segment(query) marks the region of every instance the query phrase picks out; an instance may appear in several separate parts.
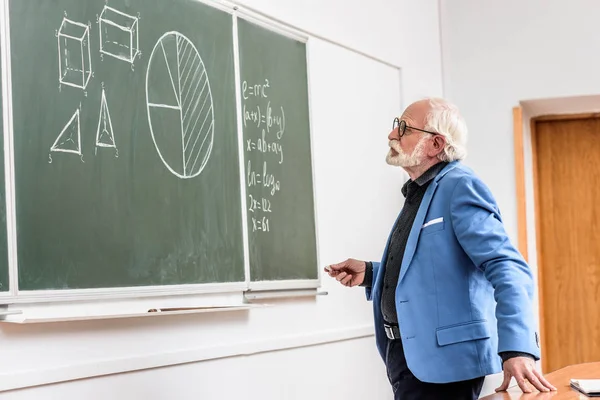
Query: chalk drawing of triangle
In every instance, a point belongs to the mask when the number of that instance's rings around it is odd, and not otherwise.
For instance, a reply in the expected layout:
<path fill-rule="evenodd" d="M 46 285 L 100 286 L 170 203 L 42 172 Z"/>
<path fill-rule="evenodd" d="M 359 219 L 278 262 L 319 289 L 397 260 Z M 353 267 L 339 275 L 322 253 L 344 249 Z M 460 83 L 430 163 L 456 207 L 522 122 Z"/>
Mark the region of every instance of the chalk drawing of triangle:
<path fill-rule="evenodd" d="M 81 156 L 81 146 L 80 123 L 79 110 L 78 108 L 64 127 L 56 139 L 51 148 L 51 152 L 61 152 L 77 154 Z"/>
<path fill-rule="evenodd" d="M 106 99 L 105 91 L 103 88 L 102 94 L 99 117 L 96 138 L 96 147 L 103 147 L 116 148 L 111 118 Z"/>

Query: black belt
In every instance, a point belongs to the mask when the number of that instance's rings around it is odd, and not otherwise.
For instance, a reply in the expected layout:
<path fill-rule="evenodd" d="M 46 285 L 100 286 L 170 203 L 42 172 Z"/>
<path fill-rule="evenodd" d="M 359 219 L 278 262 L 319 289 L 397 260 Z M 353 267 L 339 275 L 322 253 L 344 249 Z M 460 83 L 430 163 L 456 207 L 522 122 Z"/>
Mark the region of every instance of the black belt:
<path fill-rule="evenodd" d="M 384 330 L 386 334 L 387 338 L 391 340 L 400 339 L 400 333 L 399 326 L 396 324 L 389 324 L 385 322 L 384 321 L 383 327 L 384 325 Z"/>

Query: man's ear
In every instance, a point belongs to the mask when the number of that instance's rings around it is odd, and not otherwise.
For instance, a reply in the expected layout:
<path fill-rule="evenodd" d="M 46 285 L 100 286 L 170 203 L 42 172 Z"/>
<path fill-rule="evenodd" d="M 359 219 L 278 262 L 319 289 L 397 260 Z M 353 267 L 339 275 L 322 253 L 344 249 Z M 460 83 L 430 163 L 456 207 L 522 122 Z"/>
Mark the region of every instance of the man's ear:
<path fill-rule="evenodd" d="M 435 135 L 432 140 L 432 144 L 429 156 L 431 157 L 435 157 L 436 156 L 442 152 L 446 144 L 446 140 L 443 136 L 439 135 Z"/>

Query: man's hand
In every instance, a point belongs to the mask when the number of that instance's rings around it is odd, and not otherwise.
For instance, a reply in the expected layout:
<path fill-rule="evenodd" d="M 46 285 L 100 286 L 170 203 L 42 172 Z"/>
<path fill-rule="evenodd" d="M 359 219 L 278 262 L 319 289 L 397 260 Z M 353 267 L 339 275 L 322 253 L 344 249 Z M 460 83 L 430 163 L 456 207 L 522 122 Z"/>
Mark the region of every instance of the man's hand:
<path fill-rule="evenodd" d="M 557 389 L 547 381 L 535 368 L 535 363 L 531 358 L 525 357 L 514 357 L 505 361 L 503 365 L 504 375 L 504 379 L 500 387 L 496 388 L 496 392 L 502 391 L 506 391 L 512 377 L 514 377 L 521 390 L 525 393 L 530 393 L 532 392 L 531 388 L 527 385 L 527 380 L 530 383 L 541 392 L 553 391 Z"/>
<path fill-rule="evenodd" d="M 359 285 L 363 282 L 365 277 L 366 262 L 353 259 L 347 259 L 347 260 L 339 263 L 330 265 L 325 268 L 325 272 L 345 286 L 351 287 Z"/>

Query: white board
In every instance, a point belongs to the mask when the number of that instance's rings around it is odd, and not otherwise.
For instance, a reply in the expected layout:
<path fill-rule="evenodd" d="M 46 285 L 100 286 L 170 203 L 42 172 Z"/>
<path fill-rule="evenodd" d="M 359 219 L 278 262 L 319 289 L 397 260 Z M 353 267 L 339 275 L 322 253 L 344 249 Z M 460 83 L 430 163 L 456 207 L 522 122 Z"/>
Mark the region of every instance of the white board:
<path fill-rule="evenodd" d="M 360 53 L 312 37 L 309 49 L 309 59 L 314 158 L 320 256 L 323 265 L 351 257 L 373 260 L 380 259 L 388 233 L 404 201 L 400 189 L 407 176 L 401 169 L 386 164 L 385 157 L 389 148 L 387 136 L 391 130 L 394 117 L 401 114 L 401 72 L 399 68 L 381 62 Z"/>

